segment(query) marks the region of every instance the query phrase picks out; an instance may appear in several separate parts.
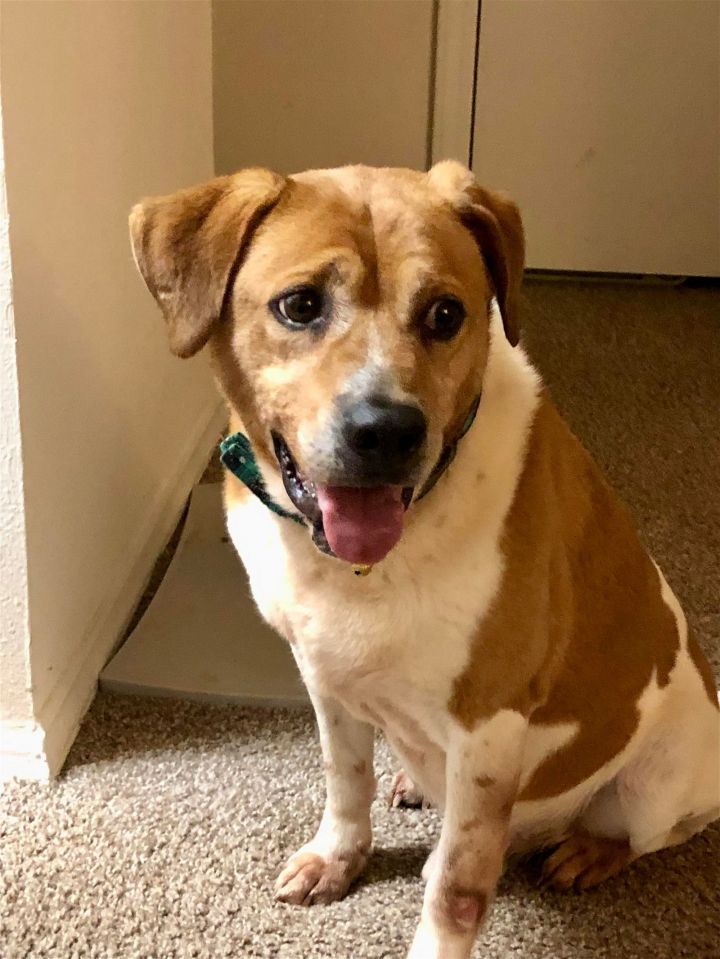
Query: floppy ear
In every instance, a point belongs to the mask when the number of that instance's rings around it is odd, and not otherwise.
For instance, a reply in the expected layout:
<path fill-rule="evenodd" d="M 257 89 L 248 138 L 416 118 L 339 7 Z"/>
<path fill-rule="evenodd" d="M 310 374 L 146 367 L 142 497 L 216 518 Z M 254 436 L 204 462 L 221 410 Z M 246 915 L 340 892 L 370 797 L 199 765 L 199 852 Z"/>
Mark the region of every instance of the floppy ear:
<path fill-rule="evenodd" d="M 506 337 L 514 347 L 518 342 L 520 330 L 519 311 L 519 293 L 524 267 L 525 247 L 523 226 L 518 207 L 505 193 L 487 190 L 479 185 L 470 171 L 457 161 L 441 161 L 430 170 L 428 176 L 432 184 L 456 209 L 464 225 L 473 233 L 488 268 L 501 314 Z"/>
<path fill-rule="evenodd" d="M 139 270 L 148 288 L 157 301 L 167 323 L 171 350 L 178 356 L 190 357 L 204 345 L 222 314 L 227 294 L 254 231 L 262 219 L 278 201 L 286 182 L 284 178 L 267 170 L 249 169 L 167 196 L 145 199 L 132 209 L 129 222 L 133 252 Z"/>

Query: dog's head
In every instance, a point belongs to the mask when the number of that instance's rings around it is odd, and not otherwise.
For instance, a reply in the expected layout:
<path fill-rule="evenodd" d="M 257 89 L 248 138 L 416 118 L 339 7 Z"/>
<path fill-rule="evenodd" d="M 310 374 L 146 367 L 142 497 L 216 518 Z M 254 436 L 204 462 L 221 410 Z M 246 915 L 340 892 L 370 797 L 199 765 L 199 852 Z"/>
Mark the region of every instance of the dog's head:
<path fill-rule="evenodd" d="M 209 340 L 220 384 L 258 452 L 279 469 L 289 496 L 339 557 L 358 563 L 378 562 L 401 536 L 404 511 L 431 474 L 444 448 L 456 439 L 480 391 L 488 353 L 490 303 L 496 297 L 507 337 L 514 346 L 518 338 L 517 298 L 525 254 L 519 210 L 503 195 L 482 189 L 463 165 L 447 160 L 424 174 L 406 170 L 350 167 L 283 177 L 264 170 L 247 170 L 171 196 L 147 200 L 130 214 L 135 261 L 167 320 L 171 349 L 179 356 L 191 356 Z"/>

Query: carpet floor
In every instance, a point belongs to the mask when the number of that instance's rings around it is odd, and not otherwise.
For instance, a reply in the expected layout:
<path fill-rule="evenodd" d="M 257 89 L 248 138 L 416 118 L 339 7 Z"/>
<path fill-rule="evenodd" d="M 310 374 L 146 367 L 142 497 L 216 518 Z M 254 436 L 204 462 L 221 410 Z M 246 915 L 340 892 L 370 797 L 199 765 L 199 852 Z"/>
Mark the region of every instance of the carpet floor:
<path fill-rule="evenodd" d="M 363 879 L 344 902 L 306 910 L 274 904 L 270 884 L 287 856 L 310 835 L 323 807 L 322 766 L 311 714 L 98 695 L 60 778 L 50 785 L 8 783 L 0 797 L 0 955 L 5 959 L 214 959 L 227 956 L 290 959 L 401 959 L 419 913 L 422 895 L 420 869 L 440 827 L 435 811 L 390 811 L 383 803 L 394 765 L 384 743 L 378 742 L 379 797 L 374 808 L 376 850 Z M 558 404 L 634 511 L 641 533 L 684 604 L 701 643 L 720 673 L 720 602 L 716 560 L 720 551 L 720 300 L 718 287 L 651 287 L 604 284 L 535 282 L 526 284 L 526 341 Z M 534 866 L 513 866 L 502 880 L 496 904 L 475 955 L 491 959 L 709 959 L 720 956 L 720 825 L 716 824 L 686 844 L 642 859 L 600 888 L 579 895 L 539 891 Z"/>

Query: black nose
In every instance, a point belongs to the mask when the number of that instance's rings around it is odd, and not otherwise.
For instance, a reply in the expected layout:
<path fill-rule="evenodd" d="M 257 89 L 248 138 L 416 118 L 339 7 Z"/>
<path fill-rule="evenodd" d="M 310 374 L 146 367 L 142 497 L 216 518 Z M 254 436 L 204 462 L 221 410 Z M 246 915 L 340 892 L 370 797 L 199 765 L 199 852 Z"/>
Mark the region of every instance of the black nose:
<path fill-rule="evenodd" d="M 416 406 L 398 403 L 378 397 L 363 400 L 346 408 L 343 425 L 343 436 L 349 448 L 362 459 L 363 463 L 369 466 L 373 465 L 381 469 L 391 469 L 414 460 L 425 440 L 427 432 L 427 422 L 421 410 Z"/>

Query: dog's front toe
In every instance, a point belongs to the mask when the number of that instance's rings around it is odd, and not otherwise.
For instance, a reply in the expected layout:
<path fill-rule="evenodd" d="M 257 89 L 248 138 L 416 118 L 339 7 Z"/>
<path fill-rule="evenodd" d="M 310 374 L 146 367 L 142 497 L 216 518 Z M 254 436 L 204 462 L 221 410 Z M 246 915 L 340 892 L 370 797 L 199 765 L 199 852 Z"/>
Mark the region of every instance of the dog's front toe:
<path fill-rule="evenodd" d="M 366 853 L 361 850 L 346 854 L 342 853 L 332 856 L 324 856 L 307 850 L 298 852 L 290 859 L 275 883 L 275 900 L 289 904 L 307 906 L 318 904 L 328 904 L 343 898 L 351 885 L 363 869 L 367 858 Z"/>
<path fill-rule="evenodd" d="M 401 769 L 394 777 L 390 793 L 388 797 L 388 804 L 390 808 L 419 808 L 429 806 L 422 793 L 405 771 Z"/>

